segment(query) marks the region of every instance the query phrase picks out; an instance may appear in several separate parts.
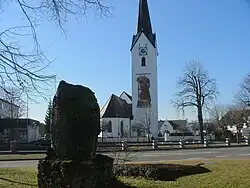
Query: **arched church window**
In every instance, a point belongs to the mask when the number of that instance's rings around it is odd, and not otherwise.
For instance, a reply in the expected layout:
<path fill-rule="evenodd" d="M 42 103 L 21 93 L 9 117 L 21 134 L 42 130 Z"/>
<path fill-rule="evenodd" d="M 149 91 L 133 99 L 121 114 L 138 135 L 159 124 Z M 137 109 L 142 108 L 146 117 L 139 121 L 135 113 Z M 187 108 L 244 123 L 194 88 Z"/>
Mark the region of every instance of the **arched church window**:
<path fill-rule="evenodd" d="M 110 121 L 108 121 L 107 131 L 110 132 L 112 132 L 112 122 Z"/>
<path fill-rule="evenodd" d="M 142 57 L 141 62 L 141 66 L 146 66 L 146 58 L 144 57 Z"/>

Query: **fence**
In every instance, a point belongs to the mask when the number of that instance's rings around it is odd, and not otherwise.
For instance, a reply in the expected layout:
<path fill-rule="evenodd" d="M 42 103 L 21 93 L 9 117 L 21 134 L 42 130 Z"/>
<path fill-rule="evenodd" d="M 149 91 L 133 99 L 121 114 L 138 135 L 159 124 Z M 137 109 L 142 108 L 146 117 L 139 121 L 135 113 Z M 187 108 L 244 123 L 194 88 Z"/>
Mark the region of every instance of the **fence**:
<path fill-rule="evenodd" d="M 208 140 L 205 139 L 203 144 L 200 140 L 192 141 L 185 140 L 173 141 L 160 141 L 140 142 L 128 142 L 124 141 L 112 143 L 108 142 L 98 143 L 97 147 L 98 151 L 110 151 L 115 149 L 121 151 L 134 151 L 153 150 L 167 150 L 185 148 L 195 149 L 196 148 L 204 148 L 209 147 L 211 148 L 216 147 L 220 147 L 241 146 L 250 146 L 250 139 L 240 140 L 237 142 L 233 142 L 229 139 L 225 139 L 224 141 Z"/>
<path fill-rule="evenodd" d="M 209 148 L 218 147 L 243 146 L 250 146 L 250 137 L 249 139 L 241 140 L 237 142 L 233 142 L 229 139 L 223 140 L 225 141 L 207 140 L 205 139 L 203 144 L 200 140 L 194 141 L 188 141 L 184 140 L 174 141 L 158 141 L 154 140 L 149 142 L 141 141 L 143 142 L 129 142 L 125 141 L 115 142 L 98 142 L 97 147 L 97 151 L 100 152 L 126 151 L 138 151 L 161 150 L 167 150 L 185 148 L 195 149 L 196 148 L 206 148 L 211 147 Z M 10 151 L 14 152 L 19 151 L 30 151 L 32 154 L 32 150 L 36 150 L 45 151 L 49 146 L 50 148 L 50 144 L 43 144 L 43 145 L 27 143 L 10 143 L 12 144 L 5 143 L 1 143 L 0 146 L 0 151 Z"/>
<path fill-rule="evenodd" d="M 125 141 L 126 142 L 148 142 L 148 137 L 109 137 L 111 138 L 107 137 L 101 138 L 99 136 L 98 141 L 100 143 L 112 142 L 112 143 Z M 200 136 L 186 135 L 184 136 L 180 134 L 181 135 L 173 135 L 175 136 L 168 135 L 170 136 L 165 135 L 164 137 L 159 137 L 158 140 L 163 141 L 177 141 L 179 142 L 180 140 L 191 141 L 195 141 L 200 140 Z M 203 137 L 207 140 L 215 140 L 215 136 L 213 135 L 206 135 Z"/>
<path fill-rule="evenodd" d="M 148 142 L 148 137 L 104 137 L 102 138 L 98 137 L 98 143 L 112 143 L 125 141 L 128 142 Z"/>

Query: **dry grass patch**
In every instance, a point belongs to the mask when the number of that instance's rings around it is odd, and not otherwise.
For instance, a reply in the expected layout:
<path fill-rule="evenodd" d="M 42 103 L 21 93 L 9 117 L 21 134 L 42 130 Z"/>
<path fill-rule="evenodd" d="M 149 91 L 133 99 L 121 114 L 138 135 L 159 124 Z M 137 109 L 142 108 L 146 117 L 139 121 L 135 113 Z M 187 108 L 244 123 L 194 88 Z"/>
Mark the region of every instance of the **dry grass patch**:
<path fill-rule="evenodd" d="M 37 173 L 36 168 L 0 168 L 0 187 L 3 188 L 33 188 L 37 187 Z"/>
<path fill-rule="evenodd" d="M 147 180 L 139 178 L 126 178 L 122 177 L 121 180 L 124 182 L 139 188 L 198 188 L 245 188 L 250 187 L 250 177 L 249 179 L 250 171 L 250 159 L 228 159 L 222 160 L 224 159 L 214 160 L 212 159 L 208 161 L 201 161 L 202 160 L 196 161 L 181 161 L 183 162 L 178 161 L 178 163 L 187 164 L 194 163 L 192 164 L 202 163 L 204 162 L 206 167 L 212 171 L 211 173 L 199 174 L 183 177 L 180 178 L 175 181 L 170 182 L 154 181 Z M 177 161 L 170 161 L 173 163 L 177 163 Z"/>

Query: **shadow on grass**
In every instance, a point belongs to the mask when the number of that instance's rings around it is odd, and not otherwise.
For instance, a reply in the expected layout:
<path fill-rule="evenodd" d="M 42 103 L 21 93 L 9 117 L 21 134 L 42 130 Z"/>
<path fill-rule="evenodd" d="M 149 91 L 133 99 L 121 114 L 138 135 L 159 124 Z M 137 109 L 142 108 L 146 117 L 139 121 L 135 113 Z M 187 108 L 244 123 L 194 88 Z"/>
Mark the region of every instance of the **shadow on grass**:
<path fill-rule="evenodd" d="M 112 182 L 113 183 L 108 186 L 110 188 L 136 188 L 136 187 L 129 185 L 125 184 L 122 182 L 118 180 L 115 180 Z"/>
<path fill-rule="evenodd" d="M 212 171 L 203 166 L 199 165 L 190 165 L 170 164 L 125 164 L 127 165 L 120 166 L 116 166 L 115 169 L 115 174 L 119 176 L 134 177 L 142 177 L 146 179 L 156 180 L 165 181 L 176 181 L 178 178 L 186 176 L 198 174 L 211 172 Z"/>
<path fill-rule="evenodd" d="M 37 187 L 37 184 L 33 184 L 25 183 L 21 182 L 8 179 L 0 177 L 0 180 L 6 181 L 12 183 L 23 185 L 34 187 Z"/>
<path fill-rule="evenodd" d="M 178 178 L 192 175 L 201 174 L 212 172 L 211 170 L 203 166 L 193 165 L 180 165 L 180 169 L 177 168 L 176 171 L 174 169 L 172 175 L 171 174 L 171 170 L 170 172 L 169 170 L 170 174 L 169 176 L 165 176 L 163 173 L 163 176 L 160 176 L 160 179 L 158 180 L 169 181 L 176 181 Z M 182 167 L 184 168 L 181 168 Z"/>

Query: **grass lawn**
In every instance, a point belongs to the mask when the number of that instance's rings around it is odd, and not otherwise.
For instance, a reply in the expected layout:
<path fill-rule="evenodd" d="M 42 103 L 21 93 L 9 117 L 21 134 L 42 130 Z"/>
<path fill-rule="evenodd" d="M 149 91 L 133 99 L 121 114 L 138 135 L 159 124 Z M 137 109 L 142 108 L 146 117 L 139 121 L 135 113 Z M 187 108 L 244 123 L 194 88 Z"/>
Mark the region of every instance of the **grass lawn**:
<path fill-rule="evenodd" d="M 213 171 L 211 173 L 201 174 L 183 177 L 174 182 L 170 182 L 152 181 L 139 178 L 127 178 L 121 177 L 120 180 L 134 187 L 141 188 L 245 188 L 250 187 L 250 177 L 249 179 L 250 171 L 250 159 L 230 159 L 226 160 L 210 160 L 205 166 Z M 36 168 L 2 168 L 0 171 L 0 188 L 26 188 L 37 187 L 36 172 Z M 186 164 L 198 163 L 203 161 L 184 161 L 180 163 Z M 170 163 L 176 163 L 178 162 L 172 161 Z"/>
<path fill-rule="evenodd" d="M 37 187 L 37 178 L 36 168 L 0 168 L 0 187 L 3 188 L 28 188 Z"/>
<path fill-rule="evenodd" d="M 27 154 L 23 155 L 17 154 L 12 154 L 8 155 L 0 155 L 0 160 L 16 159 L 29 159 L 40 158 L 44 158 L 45 156 L 45 154 Z"/>

